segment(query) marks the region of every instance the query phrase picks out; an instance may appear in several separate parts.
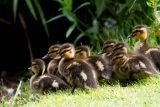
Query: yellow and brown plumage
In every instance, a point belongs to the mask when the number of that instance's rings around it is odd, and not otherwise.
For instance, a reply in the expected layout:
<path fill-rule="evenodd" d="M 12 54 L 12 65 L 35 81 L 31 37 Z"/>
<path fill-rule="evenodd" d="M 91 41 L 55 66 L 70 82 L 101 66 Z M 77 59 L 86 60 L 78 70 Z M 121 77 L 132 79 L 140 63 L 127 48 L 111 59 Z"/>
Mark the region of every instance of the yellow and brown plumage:
<path fill-rule="evenodd" d="M 110 57 L 110 53 L 111 53 L 114 47 L 118 41 L 116 40 L 108 40 L 104 42 L 102 48 L 102 50 L 98 53 L 103 55 L 101 56 L 105 59 L 106 59 L 107 62 L 110 58 L 108 57 Z"/>
<path fill-rule="evenodd" d="M 96 55 L 91 55 L 90 49 L 89 47 L 85 45 L 80 45 L 82 46 L 77 46 L 76 49 L 76 58 L 83 59 L 85 60 L 92 65 L 95 70 L 97 74 L 97 78 L 100 79 L 110 79 L 112 71 L 111 73 L 111 69 L 108 62 L 100 56 Z"/>
<path fill-rule="evenodd" d="M 147 41 L 147 39 L 149 35 L 148 27 L 145 25 L 138 25 L 134 27 L 131 33 L 128 37 L 133 38 L 137 38 L 138 40 L 135 45 L 135 51 L 139 53 L 144 55 L 150 59 L 156 67 L 156 68 L 160 69 L 160 59 L 159 61 L 160 55 L 160 46 L 151 46 Z"/>
<path fill-rule="evenodd" d="M 75 58 L 75 48 L 73 44 L 69 43 L 65 43 L 60 47 L 59 52 L 59 53 L 56 58 L 61 59 L 58 66 L 58 71 L 59 69 L 60 74 L 64 76 L 68 83 L 73 87 L 72 92 L 73 93 L 75 88 L 85 88 L 83 89 L 97 88 L 98 83 L 97 82 L 97 78 L 94 70 L 91 65 L 84 60 L 79 59 Z"/>
<path fill-rule="evenodd" d="M 48 74 L 53 74 L 61 78 L 62 77 L 59 73 L 58 70 L 58 66 L 59 60 L 53 58 L 57 57 L 56 56 L 58 52 L 61 45 L 59 44 L 53 44 L 55 45 L 51 45 L 48 50 L 48 53 L 41 59 L 45 60 L 43 59 L 48 59 L 49 57 L 50 60 L 48 64 L 47 65 L 47 70 Z"/>
<path fill-rule="evenodd" d="M 32 64 L 30 68 L 34 73 L 35 74 L 31 77 L 30 82 L 30 87 L 33 92 L 38 92 L 42 93 L 44 92 L 55 91 L 59 89 L 64 89 L 69 88 L 69 85 L 65 83 L 62 79 L 54 75 L 49 74 L 45 74 L 45 70 L 46 70 L 45 66 L 45 62 L 41 59 L 34 59 L 32 62 Z"/>
<path fill-rule="evenodd" d="M 121 48 L 116 48 L 118 49 L 116 50 L 115 51 L 116 47 L 115 48 L 113 53 L 112 54 L 112 62 L 113 78 L 117 79 L 128 80 L 136 80 L 145 78 L 150 77 L 158 77 L 159 75 L 159 74 L 156 69 L 153 65 L 151 61 L 146 57 L 140 54 L 129 54 L 128 50 L 126 50 L 127 48 L 125 44 L 124 45 L 121 44 L 123 43 L 120 43 L 116 45 L 118 47 L 118 46 L 119 44 Z M 123 45 L 124 47 L 122 47 Z"/>

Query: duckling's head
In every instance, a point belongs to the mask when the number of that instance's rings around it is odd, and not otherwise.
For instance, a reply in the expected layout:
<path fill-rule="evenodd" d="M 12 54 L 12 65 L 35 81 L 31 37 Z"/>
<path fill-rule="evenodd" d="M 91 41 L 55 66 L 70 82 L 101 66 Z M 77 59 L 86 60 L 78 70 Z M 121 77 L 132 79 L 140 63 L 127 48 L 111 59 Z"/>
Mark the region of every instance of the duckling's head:
<path fill-rule="evenodd" d="M 61 45 L 59 44 L 53 44 L 55 45 L 51 45 L 48 50 L 48 53 L 41 59 L 49 59 L 47 58 L 54 59 L 55 58 L 58 52 Z"/>
<path fill-rule="evenodd" d="M 31 68 L 30 66 L 31 71 L 35 73 L 36 74 L 41 74 L 39 73 L 44 74 L 45 70 L 45 64 L 43 60 L 41 59 L 35 59 L 32 61 Z"/>
<path fill-rule="evenodd" d="M 128 59 L 128 54 L 126 52 L 122 51 L 117 51 L 114 53 L 113 54 L 111 59 L 113 64 L 121 66 L 121 65 L 125 64 L 125 63 Z"/>
<path fill-rule="evenodd" d="M 123 42 L 118 42 L 114 47 L 112 53 L 113 54 L 116 52 L 121 51 L 122 53 L 122 51 L 126 53 L 128 53 L 128 48 L 127 44 L 126 44 Z"/>
<path fill-rule="evenodd" d="M 75 57 L 75 49 L 73 44 L 69 43 L 66 43 L 62 44 L 60 48 L 56 57 L 54 58 L 57 59 L 61 59 L 62 57 L 66 59 L 71 59 Z"/>
<path fill-rule="evenodd" d="M 110 51 L 111 53 L 113 49 L 117 43 L 117 41 L 115 40 L 109 40 L 105 42 L 104 42 L 103 46 L 102 51 L 99 52 L 99 54 L 104 54 L 109 55 L 110 53 Z"/>
<path fill-rule="evenodd" d="M 142 41 L 146 40 L 147 38 L 149 29 L 148 28 L 146 25 L 136 25 L 133 29 L 131 33 L 128 37 L 131 38 L 136 38 Z"/>
<path fill-rule="evenodd" d="M 91 54 L 90 52 L 90 48 L 86 45 L 80 45 L 82 46 L 77 46 L 76 48 L 76 52 L 75 57 L 80 59 L 84 59 L 88 58 Z"/>

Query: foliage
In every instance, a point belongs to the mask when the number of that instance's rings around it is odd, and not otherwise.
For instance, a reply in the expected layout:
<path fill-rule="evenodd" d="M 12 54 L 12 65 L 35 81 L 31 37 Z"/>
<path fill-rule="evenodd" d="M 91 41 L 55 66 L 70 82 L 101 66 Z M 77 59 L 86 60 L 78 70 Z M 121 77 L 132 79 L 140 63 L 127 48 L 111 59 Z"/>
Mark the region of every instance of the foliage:
<path fill-rule="evenodd" d="M 91 48 L 95 49 L 99 49 L 101 45 L 105 40 L 112 39 L 118 39 L 124 41 L 129 41 L 125 38 L 129 33 L 132 27 L 136 25 L 137 24 L 142 24 L 151 25 L 155 19 L 154 18 L 154 14 L 152 14 L 152 11 L 154 11 L 154 7 L 158 4 L 153 3 L 148 1 L 147 2 L 134 0 L 132 1 L 128 1 L 126 0 L 122 2 L 123 1 L 116 1 L 108 0 L 110 1 L 104 0 L 88 0 L 87 2 L 83 2 L 81 7 L 85 11 L 81 11 L 84 13 L 76 13 L 73 9 L 73 4 L 77 1 L 73 0 L 55 0 L 58 1 L 61 5 L 60 9 L 62 12 L 62 14 L 52 18 L 47 22 L 51 23 L 54 20 L 59 18 L 59 16 L 65 16 L 72 24 L 68 29 L 66 33 L 67 38 L 72 35 L 73 30 L 78 30 L 79 32 L 74 42 L 75 44 L 79 41 L 80 41 L 82 37 L 89 38 L 90 42 L 89 45 L 94 46 Z M 83 14 L 83 16 L 87 16 L 87 18 L 82 17 L 78 14 Z M 131 40 L 130 39 L 129 43 L 133 43 L 135 41 Z M 146 5 L 148 4 L 152 4 L 150 6 Z M 88 5 L 83 5 L 86 4 Z"/>
<path fill-rule="evenodd" d="M 99 49 L 104 41 L 110 39 L 117 39 L 129 42 L 131 46 L 134 41 L 132 40 L 127 40 L 126 37 L 129 33 L 131 30 L 131 28 L 137 24 L 145 24 L 150 26 L 151 25 L 157 28 L 159 27 L 159 23 L 158 23 L 160 19 L 159 16 L 160 12 L 159 11 L 159 0 L 140 0 L 142 1 L 134 0 L 130 1 L 126 0 L 121 1 L 105 0 L 88 0 L 86 1 L 82 0 L 82 2 L 74 0 L 53 0 L 53 2 L 56 2 L 60 4 L 58 9 L 56 10 L 62 13 L 58 15 L 46 20 L 46 16 L 45 15 L 46 11 L 44 11 L 42 1 L 34 0 L 25 0 L 23 3 L 27 4 L 25 5 L 28 9 L 33 17 L 36 21 L 39 20 L 41 21 L 45 31 L 47 35 L 49 35 L 48 26 L 47 24 L 51 23 L 63 17 L 64 17 L 70 22 L 70 26 L 66 29 L 66 33 L 64 36 L 67 38 L 75 38 L 74 43 L 75 44 L 82 41 L 80 40 L 83 38 L 88 38 L 90 42 L 89 45 L 94 46 L 91 48 L 95 49 Z M 22 1 L 18 0 L 13 0 L 13 15 L 15 20 L 18 13 L 22 14 L 22 16 L 26 16 L 21 11 L 20 6 L 19 6 Z M 5 4 L 7 0 L 2 0 L 0 3 Z M 78 32 L 76 36 L 74 32 Z M 76 8 L 76 3 L 79 3 Z M 50 11 L 51 13 L 54 11 Z"/>
<path fill-rule="evenodd" d="M 40 21 L 41 19 L 42 24 L 47 35 L 49 36 L 49 33 L 48 28 L 46 24 L 45 16 L 44 15 L 43 10 L 39 1 L 37 0 L 32 0 L 34 1 L 30 0 L 25 0 L 26 5 L 30 12 L 36 21 L 37 19 L 38 21 L 38 16 L 40 16 Z M 20 13 L 24 15 L 26 13 L 22 13 L 18 8 L 18 2 L 21 2 L 18 0 L 13 0 L 13 8 L 14 20 L 16 20 L 17 12 L 20 11 Z M 37 11 L 39 12 L 36 12 Z"/>

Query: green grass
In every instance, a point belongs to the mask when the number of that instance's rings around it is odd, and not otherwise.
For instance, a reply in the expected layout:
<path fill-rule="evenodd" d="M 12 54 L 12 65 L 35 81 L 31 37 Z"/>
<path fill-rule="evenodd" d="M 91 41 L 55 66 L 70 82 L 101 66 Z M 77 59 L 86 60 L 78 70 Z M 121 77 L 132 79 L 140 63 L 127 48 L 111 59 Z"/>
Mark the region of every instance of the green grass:
<path fill-rule="evenodd" d="M 117 107 L 115 106 L 124 107 L 126 106 L 131 107 L 155 107 L 159 105 L 160 91 L 160 87 L 159 82 L 160 84 L 160 78 L 149 78 L 145 80 L 141 80 L 132 84 L 129 84 L 124 87 L 125 86 L 122 86 L 121 82 L 113 82 L 110 84 L 104 82 L 100 84 L 99 88 L 98 88 L 94 90 L 85 91 L 78 89 L 74 92 L 76 93 L 71 95 L 70 90 L 63 91 L 59 91 L 55 93 L 49 93 L 44 95 L 32 94 L 29 88 L 28 83 L 22 83 L 21 92 L 22 90 L 22 97 L 17 98 L 15 105 L 17 107 L 102 107 L 106 106 L 111 107 Z M 8 105 L 12 105 L 8 101 L 2 103 L 2 107 L 8 107 Z"/>

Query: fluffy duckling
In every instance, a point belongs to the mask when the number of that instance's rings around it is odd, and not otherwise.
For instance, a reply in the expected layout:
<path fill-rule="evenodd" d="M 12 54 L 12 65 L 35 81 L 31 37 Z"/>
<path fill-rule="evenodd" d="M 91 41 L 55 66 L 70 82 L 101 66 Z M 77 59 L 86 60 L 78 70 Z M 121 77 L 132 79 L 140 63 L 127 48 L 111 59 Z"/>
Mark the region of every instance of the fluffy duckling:
<path fill-rule="evenodd" d="M 110 57 L 110 51 L 111 53 L 114 47 L 118 41 L 114 40 L 107 40 L 109 41 L 105 41 L 103 44 L 102 50 L 97 54 L 102 54 L 102 57 L 108 60 L 109 55 Z"/>
<path fill-rule="evenodd" d="M 97 88 L 98 83 L 97 82 L 97 78 L 94 70 L 92 66 L 84 60 L 79 59 L 75 58 L 75 48 L 73 44 L 69 43 L 65 43 L 60 47 L 59 52 L 59 53 L 56 58 L 56 59 L 60 59 L 59 65 L 58 66 L 58 70 L 60 73 L 67 81 L 73 87 L 72 92 L 73 94 L 76 87 L 77 88 L 92 89 Z"/>
<path fill-rule="evenodd" d="M 104 59 L 100 56 L 94 55 L 94 56 L 92 55 L 91 57 L 90 53 L 90 49 L 89 47 L 85 45 L 81 45 L 81 46 L 76 47 L 76 53 L 75 57 L 81 59 L 83 59 L 87 61 L 92 65 L 96 72 L 98 80 L 99 79 L 103 79 L 101 78 L 106 79 L 110 79 L 111 75 L 111 70 L 109 65 L 105 59 Z"/>
<path fill-rule="evenodd" d="M 46 58 L 53 59 L 54 59 L 57 54 L 58 51 L 61 45 L 59 44 L 54 44 L 50 46 L 48 50 L 48 53 L 43 57 L 41 58 L 44 59 L 48 59 Z"/>
<path fill-rule="evenodd" d="M 41 59 L 34 59 L 32 62 L 32 64 L 30 68 L 35 74 L 31 77 L 30 82 L 30 87 L 33 92 L 40 92 L 40 93 L 52 91 L 56 91 L 58 89 L 64 89 L 69 88 L 69 85 L 64 82 L 63 80 L 58 77 L 54 75 L 49 74 L 45 74 L 45 62 Z"/>
<path fill-rule="evenodd" d="M 58 66 L 59 60 L 53 58 L 57 57 L 56 56 L 61 45 L 59 44 L 53 44 L 55 45 L 51 45 L 48 50 L 48 52 L 42 59 L 44 60 L 49 58 L 50 59 L 51 59 L 48 64 L 47 67 L 47 72 L 48 74 L 52 74 L 57 76 L 61 78 L 62 77 L 59 73 L 58 70 Z"/>
<path fill-rule="evenodd" d="M 129 54 L 127 49 L 128 49 L 125 44 L 123 46 L 123 43 L 118 43 L 120 44 L 117 44 L 112 54 L 111 58 L 112 62 L 113 78 L 123 80 L 135 80 L 142 79 L 147 77 L 156 76 L 156 77 L 160 75 L 159 74 L 155 68 L 154 67 L 151 61 L 146 57 L 142 55 L 136 54 L 133 55 L 133 52 L 131 55 Z M 119 47 L 118 49 L 117 47 L 118 47 Z M 116 47 L 117 49 L 116 51 Z"/>
<path fill-rule="evenodd" d="M 136 42 L 135 47 L 136 52 L 140 53 L 148 57 L 153 63 L 156 67 L 156 68 L 160 69 L 160 59 L 159 61 L 160 55 L 160 47 L 158 46 L 156 47 L 155 45 L 155 47 L 150 45 L 147 43 L 148 31 L 148 27 L 145 25 L 138 25 L 134 27 L 131 33 L 128 37 L 131 38 L 136 38 L 140 41 Z"/>

